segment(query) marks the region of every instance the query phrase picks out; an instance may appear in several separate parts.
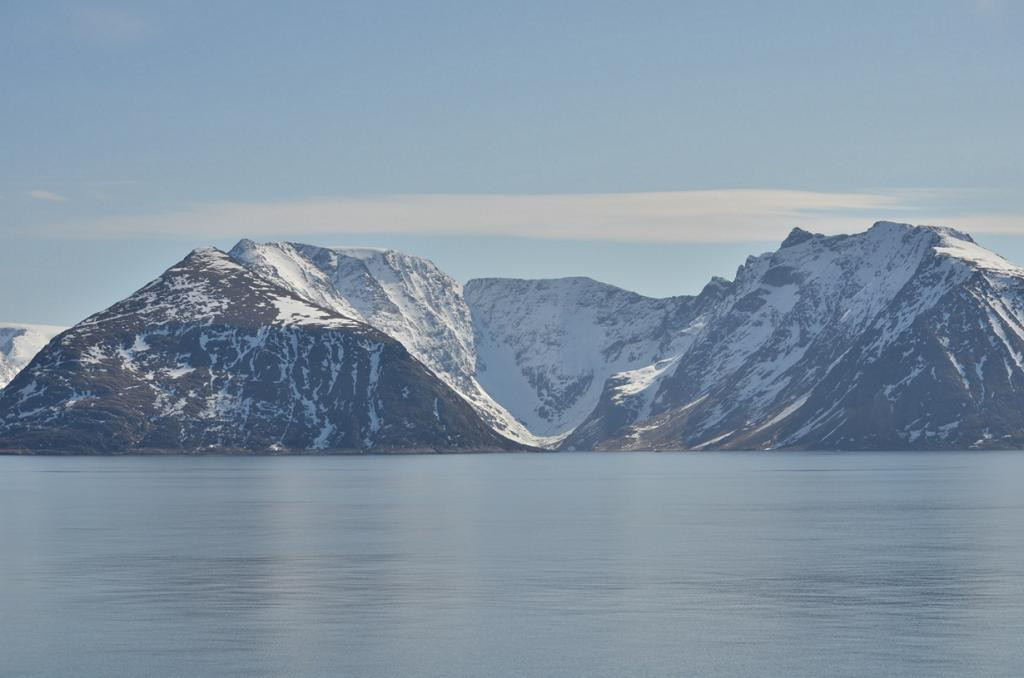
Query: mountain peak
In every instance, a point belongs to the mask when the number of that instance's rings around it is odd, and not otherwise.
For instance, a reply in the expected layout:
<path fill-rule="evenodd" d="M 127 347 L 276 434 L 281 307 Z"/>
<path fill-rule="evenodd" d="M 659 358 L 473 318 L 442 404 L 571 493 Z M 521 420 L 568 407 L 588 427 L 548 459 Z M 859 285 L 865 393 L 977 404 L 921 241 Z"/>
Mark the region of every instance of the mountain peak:
<path fill-rule="evenodd" d="M 717 298 L 721 298 L 731 290 L 734 284 L 733 282 L 719 276 L 713 276 L 707 284 L 702 289 L 698 296 L 699 297 L 707 298 L 712 297 Z"/>
<path fill-rule="evenodd" d="M 974 271 L 978 270 L 997 274 L 1024 277 L 1024 269 L 979 244 L 967 233 L 950 227 L 929 225 L 918 225 L 881 221 L 875 223 L 866 233 L 875 237 L 880 234 L 884 237 L 894 236 L 903 237 L 908 235 L 928 238 L 929 247 L 942 259 L 956 261 Z"/>
<path fill-rule="evenodd" d="M 183 268 L 229 268 L 236 269 L 240 268 L 228 254 L 215 247 L 202 247 L 193 249 L 182 261 L 167 271 L 172 272 L 177 271 Z"/>
<path fill-rule="evenodd" d="M 238 249 L 242 249 L 259 246 L 257 242 L 249 238 L 242 238 L 235 244 L 231 251 Z"/>
<path fill-rule="evenodd" d="M 224 252 L 213 246 L 206 246 L 193 249 L 187 256 L 186 258 L 220 258 L 226 256 Z"/>
<path fill-rule="evenodd" d="M 868 233 L 889 232 L 896 232 L 903 233 L 910 232 L 923 234 L 930 233 L 943 237 L 951 238 L 968 242 L 973 243 L 975 242 L 969 234 L 950 227 L 931 225 L 917 225 L 905 223 L 886 221 L 876 221 L 868 231 Z"/>
<path fill-rule="evenodd" d="M 779 248 L 785 248 L 797 245 L 820 235 L 810 232 L 798 227 L 794 227 L 789 234 L 781 244 Z"/>

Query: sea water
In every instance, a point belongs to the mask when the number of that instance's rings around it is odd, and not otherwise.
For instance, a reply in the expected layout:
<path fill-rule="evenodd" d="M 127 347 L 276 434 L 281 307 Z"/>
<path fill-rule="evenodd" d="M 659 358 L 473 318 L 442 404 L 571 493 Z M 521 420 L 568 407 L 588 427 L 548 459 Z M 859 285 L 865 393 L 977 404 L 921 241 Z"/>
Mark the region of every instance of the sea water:
<path fill-rule="evenodd" d="M 0 457 L 0 676 L 216 677 L 220 676 L 484 677 L 773 676 L 1021 676 L 1024 662 L 1024 453 L 771 453 L 613 453 L 328 457 Z"/>

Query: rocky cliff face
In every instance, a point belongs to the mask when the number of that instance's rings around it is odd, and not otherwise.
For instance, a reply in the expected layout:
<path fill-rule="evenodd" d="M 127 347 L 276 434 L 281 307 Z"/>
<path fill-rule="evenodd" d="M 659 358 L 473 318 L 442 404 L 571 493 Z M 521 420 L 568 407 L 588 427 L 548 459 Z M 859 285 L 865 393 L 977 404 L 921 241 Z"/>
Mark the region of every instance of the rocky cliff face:
<path fill-rule="evenodd" d="M 44 349 L 0 394 L 0 448 L 56 451 L 115 452 L 158 450 L 203 451 L 364 451 L 489 450 L 517 448 L 481 421 L 473 409 L 397 342 L 368 325 L 302 299 L 287 290 L 263 280 L 218 250 L 198 250 L 130 297 L 76 325 Z"/>

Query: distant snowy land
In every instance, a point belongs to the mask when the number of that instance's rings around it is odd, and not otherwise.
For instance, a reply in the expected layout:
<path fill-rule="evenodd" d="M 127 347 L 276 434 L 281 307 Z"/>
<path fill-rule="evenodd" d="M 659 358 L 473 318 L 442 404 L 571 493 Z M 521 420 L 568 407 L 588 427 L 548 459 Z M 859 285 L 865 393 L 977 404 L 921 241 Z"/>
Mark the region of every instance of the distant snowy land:
<path fill-rule="evenodd" d="M 731 281 L 715 277 L 700 293 L 655 300 L 586 278 L 531 280 L 488 278 L 460 284 L 427 260 L 390 250 L 327 248 L 295 243 L 241 241 L 229 252 L 198 249 L 137 293 L 69 329 L 0 325 L 0 405 L 0 450 L 57 452 L 205 451 L 299 453 L 545 449 L 611 450 L 1019 448 L 1024 445 L 1024 269 L 977 245 L 968 235 L 948 228 L 880 222 L 861 234 L 826 236 L 795 229 L 775 251 L 747 258 Z"/>
<path fill-rule="evenodd" d="M 52 338 L 67 328 L 58 326 L 17 323 L 0 322 L 0 390 L 13 379 Z"/>

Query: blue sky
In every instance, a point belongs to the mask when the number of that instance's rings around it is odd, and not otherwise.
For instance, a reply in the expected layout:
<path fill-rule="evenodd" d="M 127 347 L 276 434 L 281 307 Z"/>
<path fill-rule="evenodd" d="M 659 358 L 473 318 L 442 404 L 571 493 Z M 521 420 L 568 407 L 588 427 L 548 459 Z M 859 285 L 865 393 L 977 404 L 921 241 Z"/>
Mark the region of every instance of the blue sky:
<path fill-rule="evenodd" d="M 1024 75 L 1024 3 L 1001 0 L 906 2 L 357 2 L 243 2 L 105 3 L 8 0 L 0 5 L 0 153 L 0 320 L 71 323 L 134 290 L 196 245 L 229 246 L 240 237 L 393 247 L 429 257 L 456 277 L 587 275 L 653 295 L 695 292 L 712 274 L 731 276 L 746 254 L 771 249 L 794 224 L 824 232 L 860 231 L 879 219 L 955 225 L 1013 259 L 1024 262 Z"/>

